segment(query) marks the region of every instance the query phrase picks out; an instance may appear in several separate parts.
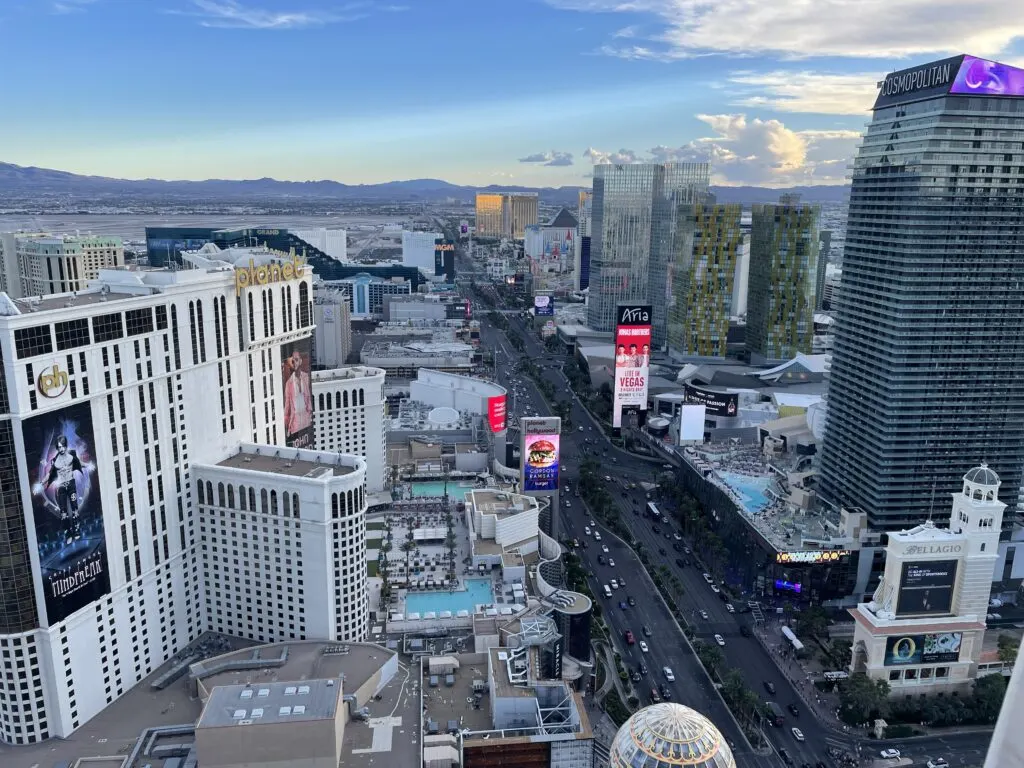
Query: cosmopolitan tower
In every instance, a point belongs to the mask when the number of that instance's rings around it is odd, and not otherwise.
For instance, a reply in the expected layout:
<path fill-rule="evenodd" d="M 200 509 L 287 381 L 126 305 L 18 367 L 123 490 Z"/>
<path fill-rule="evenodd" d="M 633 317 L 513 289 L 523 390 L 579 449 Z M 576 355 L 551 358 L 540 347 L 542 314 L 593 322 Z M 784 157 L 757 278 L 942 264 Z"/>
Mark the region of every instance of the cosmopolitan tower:
<path fill-rule="evenodd" d="M 838 293 L 826 430 L 821 459 L 821 494 L 837 505 L 865 510 L 872 528 L 887 530 L 901 529 L 948 514 L 947 500 L 964 468 L 986 462 L 1003 478 L 999 496 L 1007 505 L 1004 528 L 1015 522 L 1024 456 L 1024 134 L 1024 71 L 993 62 L 962 55 L 893 73 L 882 81 L 869 126 L 854 164 L 841 288 Z"/>

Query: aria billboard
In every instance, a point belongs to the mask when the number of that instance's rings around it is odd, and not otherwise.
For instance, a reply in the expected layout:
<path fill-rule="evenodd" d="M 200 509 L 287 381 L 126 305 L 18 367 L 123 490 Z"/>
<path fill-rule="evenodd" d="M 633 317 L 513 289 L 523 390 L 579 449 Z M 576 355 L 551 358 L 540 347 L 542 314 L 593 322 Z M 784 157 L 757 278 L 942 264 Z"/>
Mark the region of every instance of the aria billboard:
<path fill-rule="evenodd" d="M 91 412 L 88 403 L 81 403 L 54 412 L 33 417 L 22 424 L 26 460 L 36 462 L 30 484 L 34 524 L 48 622 L 51 626 L 109 593 L 110 583 L 99 479 L 95 459 L 95 446 Z"/>
<path fill-rule="evenodd" d="M 285 446 L 311 450 L 314 446 L 313 399 L 311 388 L 311 339 L 307 338 L 291 343 L 282 345 L 282 383 L 285 436 Z"/>
<path fill-rule="evenodd" d="M 646 412 L 651 344 L 651 327 L 652 307 L 648 305 L 620 305 L 617 311 L 613 405 L 613 427 L 620 429 L 623 411 L 628 408 Z"/>
<path fill-rule="evenodd" d="M 523 435 L 521 463 L 522 487 L 524 493 L 536 492 L 543 493 L 551 493 L 557 491 L 559 483 L 560 457 L 560 440 L 561 422 L 560 418 L 527 418 L 522 420 L 521 430 Z"/>
<path fill-rule="evenodd" d="M 897 617 L 945 614 L 950 613 L 959 560 L 944 560 L 925 562 L 909 562 L 903 564 L 896 611 Z"/>
<path fill-rule="evenodd" d="M 884 666 L 897 666 L 955 662 L 959 660 L 962 638 L 962 632 L 946 632 L 896 636 L 887 637 Z"/>

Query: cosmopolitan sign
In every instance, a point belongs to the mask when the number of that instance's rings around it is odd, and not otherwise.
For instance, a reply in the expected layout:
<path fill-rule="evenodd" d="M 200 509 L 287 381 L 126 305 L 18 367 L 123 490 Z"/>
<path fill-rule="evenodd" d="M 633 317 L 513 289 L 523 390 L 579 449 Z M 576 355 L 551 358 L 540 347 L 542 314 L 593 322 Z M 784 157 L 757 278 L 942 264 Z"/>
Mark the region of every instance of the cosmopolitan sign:
<path fill-rule="evenodd" d="M 236 296 L 240 294 L 243 289 L 259 286 L 263 286 L 277 282 L 288 281 L 301 277 L 302 267 L 306 264 L 303 259 L 293 256 L 291 261 L 286 261 L 282 263 L 273 263 L 257 266 L 251 258 L 248 267 L 235 269 L 235 278 Z"/>
<path fill-rule="evenodd" d="M 880 93 L 881 96 L 895 96 L 917 91 L 950 84 L 957 71 L 952 60 L 947 60 L 933 65 L 929 65 L 913 70 L 907 70 L 889 75 L 883 82 Z"/>

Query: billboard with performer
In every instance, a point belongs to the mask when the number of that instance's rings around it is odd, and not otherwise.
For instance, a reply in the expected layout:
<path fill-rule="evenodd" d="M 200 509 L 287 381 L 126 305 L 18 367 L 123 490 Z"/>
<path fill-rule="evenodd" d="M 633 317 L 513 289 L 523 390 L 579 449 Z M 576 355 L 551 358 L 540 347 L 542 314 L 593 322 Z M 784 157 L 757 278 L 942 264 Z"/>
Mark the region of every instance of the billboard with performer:
<path fill-rule="evenodd" d="M 897 600 L 896 613 L 897 617 L 950 613 L 958 568 L 958 561 L 954 559 L 937 561 L 907 562 L 903 564 Z"/>
<path fill-rule="evenodd" d="M 101 501 L 99 476 L 95 462 L 95 446 L 91 411 L 88 403 L 80 403 L 57 411 L 33 417 L 22 424 L 26 457 L 31 474 L 30 489 L 35 531 L 47 618 L 51 626 L 111 592 Z"/>
<path fill-rule="evenodd" d="M 311 388 L 311 338 L 305 338 L 298 341 L 282 345 L 282 377 L 283 409 L 286 446 L 305 449 L 314 448 L 313 399 Z"/>
<path fill-rule="evenodd" d="M 613 427 L 621 428 L 622 414 L 625 409 L 646 411 L 651 345 L 651 323 L 652 309 L 650 305 L 620 305 L 617 310 L 613 400 Z"/>

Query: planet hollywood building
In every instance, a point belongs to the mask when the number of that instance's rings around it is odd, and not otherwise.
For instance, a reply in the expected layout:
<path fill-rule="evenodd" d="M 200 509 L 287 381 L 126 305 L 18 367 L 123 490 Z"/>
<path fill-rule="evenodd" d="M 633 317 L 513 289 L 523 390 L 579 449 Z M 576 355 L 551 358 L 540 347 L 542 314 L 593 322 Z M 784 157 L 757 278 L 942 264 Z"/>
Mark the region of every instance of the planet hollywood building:
<path fill-rule="evenodd" d="M 0 517 L 0 659 L 0 742 L 24 744 L 70 734 L 207 629 L 259 640 L 313 637 L 358 641 L 366 633 L 365 556 L 365 460 L 313 450 L 314 423 L 309 354 L 313 325 L 310 271 L 289 255 L 263 249 L 218 249 L 211 245 L 187 255 L 194 270 L 101 270 L 96 286 L 83 292 L 14 301 L 0 293 Z M 240 558 L 236 524 L 253 529 Z"/>

